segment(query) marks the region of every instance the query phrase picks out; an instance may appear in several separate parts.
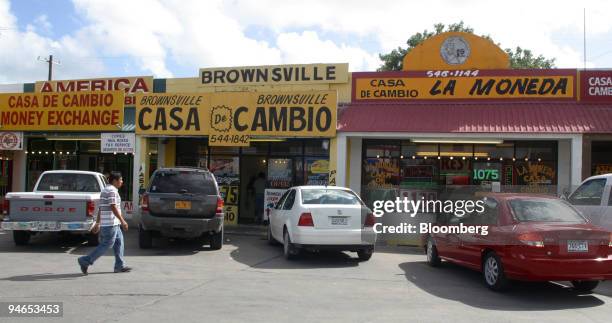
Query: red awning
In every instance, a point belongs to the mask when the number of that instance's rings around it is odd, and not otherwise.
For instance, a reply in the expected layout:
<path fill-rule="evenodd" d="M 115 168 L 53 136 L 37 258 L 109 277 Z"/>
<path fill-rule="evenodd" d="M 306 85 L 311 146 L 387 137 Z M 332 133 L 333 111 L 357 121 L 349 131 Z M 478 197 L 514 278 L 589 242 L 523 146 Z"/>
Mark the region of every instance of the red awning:
<path fill-rule="evenodd" d="M 426 102 L 422 103 L 398 104 L 350 104 L 339 108 L 338 132 L 410 132 L 435 133 L 612 133 L 612 104 L 595 104 L 572 102 L 496 102 L 480 103 L 476 102 L 464 103 L 439 103 Z"/>

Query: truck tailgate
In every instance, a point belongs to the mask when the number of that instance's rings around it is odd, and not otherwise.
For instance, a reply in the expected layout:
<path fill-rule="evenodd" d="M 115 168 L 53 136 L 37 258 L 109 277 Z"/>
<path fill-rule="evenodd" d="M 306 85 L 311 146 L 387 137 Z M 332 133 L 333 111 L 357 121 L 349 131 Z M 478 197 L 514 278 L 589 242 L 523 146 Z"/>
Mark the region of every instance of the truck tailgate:
<path fill-rule="evenodd" d="M 75 221 L 87 221 L 87 200 L 81 199 L 66 199 L 20 198 L 10 200 L 10 209 L 9 216 L 12 221 L 58 221 L 62 222 Z"/>

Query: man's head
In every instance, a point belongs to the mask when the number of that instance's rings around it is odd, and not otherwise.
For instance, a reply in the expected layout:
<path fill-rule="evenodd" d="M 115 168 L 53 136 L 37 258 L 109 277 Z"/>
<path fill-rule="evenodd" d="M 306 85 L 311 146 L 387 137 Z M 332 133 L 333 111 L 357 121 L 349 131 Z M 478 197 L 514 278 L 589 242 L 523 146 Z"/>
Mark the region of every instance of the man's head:
<path fill-rule="evenodd" d="M 111 172 L 109 176 L 108 177 L 109 183 L 114 186 L 118 189 L 119 188 L 123 185 L 123 181 L 122 176 L 120 172 Z"/>

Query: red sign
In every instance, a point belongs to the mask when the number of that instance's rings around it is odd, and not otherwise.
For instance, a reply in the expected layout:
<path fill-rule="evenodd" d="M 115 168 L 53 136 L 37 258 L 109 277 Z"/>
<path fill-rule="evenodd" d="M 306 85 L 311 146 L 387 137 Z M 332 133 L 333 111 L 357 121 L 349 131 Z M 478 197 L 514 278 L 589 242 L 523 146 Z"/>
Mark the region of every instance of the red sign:
<path fill-rule="evenodd" d="M 608 102 L 612 101 L 612 70 L 600 70 L 596 71 L 580 71 L 580 80 L 581 88 L 580 97 L 581 101 L 593 101 L 597 102 L 608 101 Z"/>

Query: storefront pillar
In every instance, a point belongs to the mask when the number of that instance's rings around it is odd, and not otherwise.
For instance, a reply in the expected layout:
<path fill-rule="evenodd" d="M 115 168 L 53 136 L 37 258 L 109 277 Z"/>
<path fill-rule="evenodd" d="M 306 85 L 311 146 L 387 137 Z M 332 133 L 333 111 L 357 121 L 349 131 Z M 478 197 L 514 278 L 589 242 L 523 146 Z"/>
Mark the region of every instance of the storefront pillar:
<path fill-rule="evenodd" d="M 23 150 L 18 151 L 14 151 L 13 156 L 12 184 L 12 192 L 21 192 L 26 191 L 26 176 L 27 162 L 26 164 L 27 156 L 24 151 L 27 151 L 27 145 L 25 141 Z"/>
<path fill-rule="evenodd" d="M 571 140 L 571 185 L 576 188 L 582 181 L 582 168 L 583 146 L 583 140 L 582 135 L 574 135 Z"/>
<path fill-rule="evenodd" d="M 343 134 L 339 134 L 336 139 L 336 158 L 337 164 L 336 181 L 336 185 L 346 187 L 347 185 L 347 153 L 347 142 L 348 144 L 347 136 Z"/>
<path fill-rule="evenodd" d="M 134 207 L 133 215 L 139 214 L 140 210 L 139 205 L 140 199 L 139 192 L 140 188 L 145 188 L 145 176 L 146 172 L 145 168 L 146 152 L 146 139 L 142 137 L 137 135 L 135 140 L 135 144 L 133 168 L 133 172 L 134 176 L 132 178 L 133 183 L 132 188 L 132 199 Z"/>
<path fill-rule="evenodd" d="M 348 186 L 350 188 L 358 194 L 361 194 L 361 178 L 362 164 L 362 138 L 358 137 L 352 137 L 348 139 L 350 155 L 348 162 L 350 166 L 348 172 L 347 176 Z"/>
<path fill-rule="evenodd" d="M 159 168 L 166 167 L 165 160 L 166 162 L 166 144 L 168 140 L 167 138 L 160 138 L 157 142 L 157 148 L 158 152 L 157 154 L 158 158 L 158 162 L 157 167 Z"/>
<path fill-rule="evenodd" d="M 564 139 L 558 141 L 558 151 L 557 174 L 558 172 L 557 181 L 557 194 L 562 194 L 564 191 L 571 190 L 571 173 L 572 165 L 571 161 L 572 151 L 572 147 L 571 140 Z"/>

